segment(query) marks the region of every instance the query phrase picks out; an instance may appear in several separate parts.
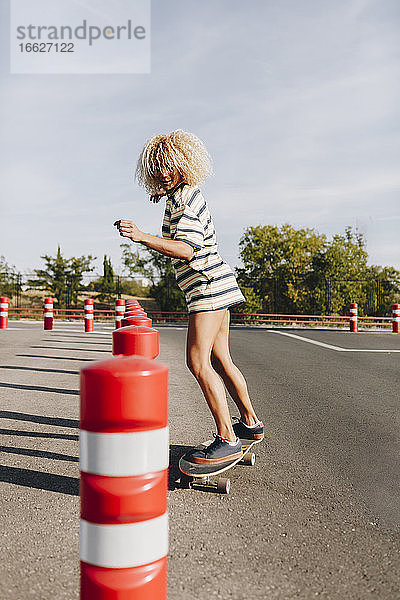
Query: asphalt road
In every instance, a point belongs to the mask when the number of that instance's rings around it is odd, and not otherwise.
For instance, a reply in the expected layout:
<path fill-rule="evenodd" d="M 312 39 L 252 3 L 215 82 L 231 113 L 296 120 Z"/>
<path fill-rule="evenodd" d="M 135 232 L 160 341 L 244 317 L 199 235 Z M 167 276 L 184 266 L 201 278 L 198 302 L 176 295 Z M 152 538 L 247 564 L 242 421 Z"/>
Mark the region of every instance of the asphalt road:
<path fill-rule="evenodd" d="M 400 599 L 399 567 L 399 389 L 400 335 L 300 330 L 232 329 L 231 348 L 235 362 L 245 374 L 256 410 L 266 425 L 267 441 L 257 446 L 255 467 L 238 466 L 230 472 L 232 487 L 230 496 L 179 488 L 177 458 L 190 446 L 211 436 L 215 429 L 200 390 L 184 364 L 185 328 L 160 327 L 161 359 L 170 367 L 170 404 L 171 458 L 169 484 L 170 539 L 169 568 L 169 600 L 322 598 L 337 599 Z M 39 324 L 11 324 L 10 330 L 0 332 L 1 462 L 2 533 L 0 579 L 1 599 L 78 599 L 79 450 L 78 446 L 79 370 L 87 361 L 110 356 L 111 330 L 90 334 L 80 333 L 80 325 L 58 325 L 58 330 L 44 332 Z"/>

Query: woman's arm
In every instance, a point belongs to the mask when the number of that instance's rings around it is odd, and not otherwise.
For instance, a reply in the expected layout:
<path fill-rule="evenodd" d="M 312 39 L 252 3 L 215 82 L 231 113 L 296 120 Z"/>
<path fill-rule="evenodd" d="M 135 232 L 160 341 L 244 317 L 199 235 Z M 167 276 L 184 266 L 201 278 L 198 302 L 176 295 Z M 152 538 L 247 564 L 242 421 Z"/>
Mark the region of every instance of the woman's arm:
<path fill-rule="evenodd" d="M 134 242 L 143 244 L 147 247 L 155 250 L 166 256 L 185 260 L 189 260 L 193 257 L 194 248 L 185 242 L 166 239 L 142 232 L 132 221 L 126 220 L 119 220 L 113 224 L 117 226 L 121 236 L 130 238 Z"/>

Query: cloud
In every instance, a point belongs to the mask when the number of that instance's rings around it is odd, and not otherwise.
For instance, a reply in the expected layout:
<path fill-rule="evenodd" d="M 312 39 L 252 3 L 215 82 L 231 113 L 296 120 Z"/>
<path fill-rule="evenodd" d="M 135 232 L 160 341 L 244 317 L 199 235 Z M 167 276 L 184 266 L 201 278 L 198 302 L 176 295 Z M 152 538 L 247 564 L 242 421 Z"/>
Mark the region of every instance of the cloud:
<path fill-rule="evenodd" d="M 181 127 L 194 132 L 205 141 L 214 159 L 215 176 L 202 186 L 214 214 L 222 250 L 233 264 L 237 261 L 239 239 L 246 225 L 290 222 L 296 226 L 321 228 L 328 234 L 358 219 L 382 223 L 370 249 L 374 263 L 383 255 L 392 264 L 399 260 L 395 248 L 384 240 L 392 235 L 387 215 L 398 212 L 400 138 L 398 132 L 400 88 L 398 46 L 399 8 L 395 0 L 340 0 L 332 4 L 311 0 L 279 3 L 199 0 L 152 0 L 152 71 L 150 75 L 125 76 L 11 76 L 5 70 L 1 75 L 1 104 L 0 178 L 5 196 L 4 227 L 10 231 L 15 220 L 29 214 L 22 243 L 4 235 L 2 251 L 10 261 L 22 266 L 36 266 L 36 257 L 57 240 L 49 231 L 59 219 L 64 223 L 61 240 L 70 253 L 110 253 L 118 262 L 120 242 L 109 233 L 110 221 L 120 213 L 133 217 L 147 231 L 158 232 L 162 212 L 149 206 L 145 194 L 132 180 L 136 159 L 145 140 L 155 133 Z M 85 217 L 91 215 L 91 232 L 85 231 Z M 96 7 L 95 2 L 85 0 L 78 5 Z M 0 33 L 6 39 L 7 18 Z"/>

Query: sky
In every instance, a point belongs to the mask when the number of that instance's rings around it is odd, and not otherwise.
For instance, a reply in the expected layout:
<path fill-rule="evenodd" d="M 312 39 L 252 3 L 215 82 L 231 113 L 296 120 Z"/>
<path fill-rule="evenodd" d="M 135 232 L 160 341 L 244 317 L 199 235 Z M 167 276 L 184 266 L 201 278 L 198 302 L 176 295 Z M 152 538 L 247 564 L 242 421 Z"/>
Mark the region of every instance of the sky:
<path fill-rule="evenodd" d="M 104 253 L 111 257 L 116 272 L 121 272 L 121 240 L 112 225 L 117 218 L 131 218 L 143 231 L 160 235 L 164 203 L 154 206 L 133 178 L 139 152 L 149 137 L 179 128 L 195 133 L 204 141 L 213 159 L 214 175 L 200 186 L 214 218 L 221 256 L 233 266 L 240 265 L 239 241 L 247 227 L 266 224 L 313 228 L 329 237 L 344 232 L 346 225 L 355 227 L 366 236 L 369 264 L 390 265 L 400 269 L 400 119 L 400 3 L 396 0 L 247 0 L 151 0 L 151 69 L 149 74 L 11 74 L 9 56 L 9 1 L 0 0 L 0 253 L 23 274 L 43 266 L 42 254 L 55 255 L 59 244 L 64 256 L 96 255 L 96 268 L 100 274 Z"/>

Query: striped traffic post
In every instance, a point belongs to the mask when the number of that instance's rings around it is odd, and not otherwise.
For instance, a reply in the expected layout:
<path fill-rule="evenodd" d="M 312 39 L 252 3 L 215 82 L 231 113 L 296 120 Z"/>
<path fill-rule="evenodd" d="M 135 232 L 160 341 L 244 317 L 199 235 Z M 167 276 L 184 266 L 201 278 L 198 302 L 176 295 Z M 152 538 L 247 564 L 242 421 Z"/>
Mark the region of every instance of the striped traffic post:
<path fill-rule="evenodd" d="M 133 316 L 128 316 L 123 318 L 121 322 L 122 327 L 125 327 L 130 325 L 143 326 L 151 328 L 152 326 L 152 320 L 146 316 L 139 315 L 135 315 Z"/>
<path fill-rule="evenodd" d="M 44 305 L 44 330 L 52 330 L 53 328 L 53 298 L 51 297 L 47 297 L 49 298 L 45 298 Z"/>
<path fill-rule="evenodd" d="M 85 332 L 93 332 L 94 330 L 94 300 L 92 299 L 85 299 L 84 304 L 84 312 L 85 328 Z"/>
<path fill-rule="evenodd" d="M 392 307 L 392 332 L 395 333 L 399 333 L 400 315 L 400 304 L 393 304 Z"/>
<path fill-rule="evenodd" d="M 125 309 L 125 300 L 123 299 L 117 299 L 115 302 L 115 328 L 117 329 L 122 326 L 121 325 L 121 321 L 124 315 Z"/>
<path fill-rule="evenodd" d="M 143 310 L 143 307 L 137 302 L 131 302 L 128 300 L 127 299 L 126 304 L 127 309 L 138 309 Z"/>
<path fill-rule="evenodd" d="M 167 418 L 168 367 L 156 361 L 136 356 L 115 356 L 89 365 L 81 370 L 81 419 L 80 423 L 81 513 L 80 544 L 81 574 L 81 600 L 167 600 L 168 517 L 167 504 L 169 441 Z"/>
<path fill-rule="evenodd" d="M 6 329 L 8 326 L 8 315 L 9 301 L 8 297 L 1 297 L 0 300 L 0 329 Z"/>
<path fill-rule="evenodd" d="M 144 356 L 153 359 L 157 357 L 159 353 L 159 332 L 155 329 L 148 327 L 131 325 L 133 326 L 126 326 L 114 331 L 112 335 L 113 339 L 113 355 L 133 355 Z"/>
<path fill-rule="evenodd" d="M 350 306 L 350 332 L 358 332 L 358 304 L 356 303 L 351 303 Z"/>
<path fill-rule="evenodd" d="M 129 309 L 125 311 L 124 316 L 124 317 L 143 316 L 147 316 L 147 313 L 144 311 L 140 309 Z"/>

